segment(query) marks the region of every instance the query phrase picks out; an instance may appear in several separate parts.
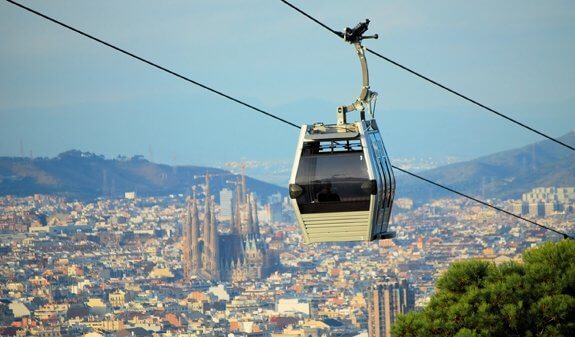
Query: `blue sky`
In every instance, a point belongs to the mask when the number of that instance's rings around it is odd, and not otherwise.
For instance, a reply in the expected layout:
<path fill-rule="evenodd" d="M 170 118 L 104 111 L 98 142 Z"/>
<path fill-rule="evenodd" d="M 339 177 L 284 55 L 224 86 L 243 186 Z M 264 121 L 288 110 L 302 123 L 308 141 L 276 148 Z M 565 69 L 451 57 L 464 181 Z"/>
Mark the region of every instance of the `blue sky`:
<path fill-rule="evenodd" d="M 0 3 L 0 156 L 19 156 L 21 143 L 27 156 L 54 156 L 71 148 L 111 156 L 141 154 L 161 163 L 221 166 L 228 162 L 245 160 L 291 162 L 298 131 L 141 63 L 29 13 L 5 1 Z M 354 49 L 277 0 L 115 1 L 47 1 L 21 1 L 28 6 L 150 60 L 298 124 L 320 121 L 334 123 L 336 107 L 354 101 L 360 91 L 360 72 Z M 575 2 L 554 0 L 474 1 L 306 1 L 296 0 L 292 2 L 338 31 L 368 17 L 371 21 L 369 33 L 379 33 L 380 39 L 365 42 L 368 47 L 555 137 L 575 128 Z M 368 54 L 372 89 L 380 93 L 376 115 L 391 157 L 454 156 L 467 159 L 524 145 L 542 139 Z"/>

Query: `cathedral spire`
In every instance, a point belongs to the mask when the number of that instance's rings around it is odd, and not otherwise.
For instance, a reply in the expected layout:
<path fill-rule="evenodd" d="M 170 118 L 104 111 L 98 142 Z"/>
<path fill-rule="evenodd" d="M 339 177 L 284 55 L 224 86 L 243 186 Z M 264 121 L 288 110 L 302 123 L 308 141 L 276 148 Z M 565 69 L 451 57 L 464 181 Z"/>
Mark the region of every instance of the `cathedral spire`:
<path fill-rule="evenodd" d="M 236 195 L 235 218 L 236 232 L 237 230 L 238 234 L 243 234 L 242 231 L 242 227 L 241 206 L 241 199 L 242 201 L 241 194 L 240 186 L 238 183 L 236 186 Z"/>
<path fill-rule="evenodd" d="M 210 214 L 210 221 L 211 225 L 210 230 L 210 274 L 213 279 L 218 280 L 220 279 L 219 252 L 219 237 L 217 229 L 217 223 L 215 217 L 215 213 L 213 210 Z M 211 203 L 213 207 L 214 202 L 212 198 Z"/>
<path fill-rule="evenodd" d="M 182 254 L 182 264 L 184 272 L 184 276 L 186 280 L 190 280 L 193 270 L 192 272 L 191 240 L 191 227 L 192 217 L 191 212 L 190 201 L 189 196 L 187 200 L 186 213 L 186 217 L 183 226 L 183 231 Z"/>
<path fill-rule="evenodd" d="M 253 201 L 252 205 L 253 209 L 253 234 L 255 234 L 258 238 L 261 234 L 260 231 L 258 214 L 257 211 L 257 200 L 255 194 L 252 193 Z"/>
<path fill-rule="evenodd" d="M 245 169 L 246 171 L 246 164 L 247 163 L 243 162 L 241 168 L 241 185 L 242 191 L 241 189 L 242 204 L 245 204 L 246 202 L 247 191 L 246 180 Z"/>
<path fill-rule="evenodd" d="M 211 217 L 211 202 L 210 188 L 209 183 L 210 179 L 208 174 L 206 174 L 205 193 L 205 205 L 204 212 L 203 231 L 202 235 L 203 241 L 203 253 L 202 251 L 203 268 L 204 272 L 209 273 L 211 269 L 210 262 L 211 250 L 210 233 L 211 223 L 210 225 Z"/>
<path fill-rule="evenodd" d="M 235 208 L 233 200 L 233 198 L 230 198 L 230 220 L 230 224 L 233 233 L 238 233 L 237 228 L 235 216 Z"/>
<path fill-rule="evenodd" d="M 253 234 L 253 217 L 252 212 L 251 199 L 249 194 L 247 194 L 246 197 L 247 203 L 246 207 L 247 217 L 247 234 Z"/>
<path fill-rule="evenodd" d="M 191 237 L 190 241 L 191 255 L 191 269 L 193 273 L 198 274 L 200 270 L 201 264 L 201 259 L 199 247 L 200 231 L 199 224 L 200 224 L 197 205 L 196 190 L 194 185 L 193 191 L 193 195 L 191 211 Z M 190 208 L 188 203 L 188 209 Z"/>

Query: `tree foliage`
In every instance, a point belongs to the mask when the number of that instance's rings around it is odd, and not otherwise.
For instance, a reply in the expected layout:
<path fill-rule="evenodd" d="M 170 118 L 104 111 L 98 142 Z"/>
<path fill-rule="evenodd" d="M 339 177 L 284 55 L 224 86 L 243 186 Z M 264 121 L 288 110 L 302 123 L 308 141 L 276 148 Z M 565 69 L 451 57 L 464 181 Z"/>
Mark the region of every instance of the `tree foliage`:
<path fill-rule="evenodd" d="M 395 337 L 430 336 L 479 337 L 484 336 L 575 336 L 575 240 L 564 240 L 556 243 L 547 243 L 540 247 L 528 250 L 523 255 L 523 263 L 510 262 L 499 265 L 490 262 L 478 260 L 471 260 L 454 263 L 438 280 L 436 292 L 423 310 L 400 315 L 392 330 Z"/>

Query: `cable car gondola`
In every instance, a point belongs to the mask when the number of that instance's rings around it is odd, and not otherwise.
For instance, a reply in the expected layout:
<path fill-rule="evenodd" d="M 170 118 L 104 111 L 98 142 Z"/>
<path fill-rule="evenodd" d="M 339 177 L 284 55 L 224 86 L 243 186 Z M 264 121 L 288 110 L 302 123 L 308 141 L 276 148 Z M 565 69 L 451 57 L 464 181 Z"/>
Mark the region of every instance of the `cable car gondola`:
<path fill-rule="evenodd" d="M 299 224 L 302 230 L 305 243 L 348 241 L 369 241 L 394 237 L 396 233 L 388 231 L 388 226 L 395 189 L 395 178 L 376 122 L 373 115 L 377 93 L 369 91 L 369 79 L 364 48 L 361 44 L 361 40 L 378 36 L 363 36 L 368 27 L 369 19 L 353 28 L 347 28 L 340 36 L 346 41 L 354 45 L 361 63 L 363 82 L 362 90 L 358 99 L 352 105 L 339 107 L 337 113 L 337 124 L 325 124 L 302 125 L 289 184 L 289 194 Z M 355 110 L 359 111 L 360 121 L 347 122 L 346 114 Z M 371 117 L 366 120 L 365 115 L 366 108 Z"/>

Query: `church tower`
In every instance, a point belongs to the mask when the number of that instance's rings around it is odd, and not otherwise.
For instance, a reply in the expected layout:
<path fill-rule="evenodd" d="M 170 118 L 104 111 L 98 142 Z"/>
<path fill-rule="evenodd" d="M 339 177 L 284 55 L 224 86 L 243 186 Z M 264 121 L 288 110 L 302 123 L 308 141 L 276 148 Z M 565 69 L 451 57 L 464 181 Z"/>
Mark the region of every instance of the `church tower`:
<path fill-rule="evenodd" d="M 242 220 L 241 211 L 242 205 L 241 201 L 242 199 L 241 195 L 240 186 L 238 183 L 236 186 L 236 192 L 235 219 L 235 231 L 239 234 L 243 234 L 242 227 Z"/>
<path fill-rule="evenodd" d="M 250 196 L 249 193 L 246 197 L 247 202 L 245 208 L 246 206 L 247 219 L 246 234 L 250 235 L 253 234 L 254 229 L 253 224 L 254 226 L 254 221 L 252 211 L 252 205 Z"/>
<path fill-rule="evenodd" d="M 240 181 L 236 185 L 236 199 L 232 204 L 231 229 L 229 233 L 225 231 L 221 233 L 218 230 L 219 224 L 216 215 L 217 208 L 210 191 L 210 177 L 206 175 L 205 190 L 205 202 L 203 208 L 203 216 L 200 220 L 198 200 L 195 188 L 193 198 L 188 200 L 183 247 L 184 254 L 183 269 L 187 280 L 194 274 L 206 280 L 219 281 L 238 281 L 260 279 L 276 269 L 279 264 L 279 257 L 276 252 L 270 251 L 265 241 L 261 236 L 257 208 L 257 201 L 254 193 L 248 193 L 242 196 L 242 185 Z"/>
<path fill-rule="evenodd" d="M 213 280 L 220 280 L 219 249 L 219 236 L 217 228 L 217 223 L 215 217 L 215 212 L 213 209 L 210 214 L 210 232 L 209 236 L 210 248 L 209 250 L 210 254 L 210 275 Z M 213 200 L 211 200 L 212 206 L 213 207 Z"/>
<path fill-rule="evenodd" d="M 192 218 L 190 200 L 188 196 L 186 211 L 186 218 L 183 227 L 182 255 L 182 260 L 184 275 L 185 279 L 189 281 L 193 273 L 192 267 L 191 266 L 192 262 L 191 239 L 191 232 Z"/>
<path fill-rule="evenodd" d="M 211 224 L 210 225 L 211 217 L 211 199 L 209 181 L 209 175 L 206 175 L 205 194 L 205 200 L 204 215 L 202 237 L 203 241 L 202 260 L 202 269 L 204 273 L 209 275 L 211 268 L 210 264 L 211 262 L 210 258 L 211 254 L 211 244 L 210 240 Z"/>
<path fill-rule="evenodd" d="M 242 204 L 246 204 L 247 190 L 246 179 L 245 172 L 246 168 L 246 164 L 247 163 L 243 162 L 241 168 L 241 190 Z"/>
<path fill-rule="evenodd" d="M 191 256 L 190 262 L 191 271 L 196 275 L 200 273 L 201 265 L 201 259 L 199 246 L 200 234 L 200 230 L 199 226 L 200 224 L 197 204 L 196 191 L 194 187 L 193 192 L 192 206 L 191 213 L 191 224 L 190 228 L 191 234 L 190 236 L 191 240 L 190 244 Z"/>
<path fill-rule="evenodd" d="M 259 224 L 259 220 L 257 210 L 257 200 L 255 195 L 253 194 L 252 193 L 253 200 L 252 204 L 253 208 L 253 227 L 253 233 L 258 237 L 262 236 L 261 235 Z"/>
<path fill-rule="evenodd" d="M 235 206 L 232 198 L 230 201 L 231 216 L 230 217 L 230 223 L 232 231 L 232 233 L 236 234 L 239 233 L 238 230 L 236 223 L 237 222 L 236 217 L 235 210 Z"/>

